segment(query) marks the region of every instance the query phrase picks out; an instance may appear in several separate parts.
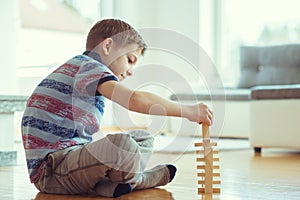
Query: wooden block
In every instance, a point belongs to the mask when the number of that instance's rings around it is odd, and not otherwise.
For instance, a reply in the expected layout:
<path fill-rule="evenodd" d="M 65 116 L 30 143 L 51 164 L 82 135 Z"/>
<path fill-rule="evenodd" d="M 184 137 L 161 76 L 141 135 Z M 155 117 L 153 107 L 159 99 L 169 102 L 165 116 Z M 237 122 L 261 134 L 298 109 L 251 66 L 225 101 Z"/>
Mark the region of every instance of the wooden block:
<path fill-rule="evenodd" d="M 197 169 L 205 169 L 205 165 L 197 165 Z"/>
<path fill-rule="evenodd" d="M 216 165 L 215 166 L 214 164 L 213 169 L 220 169 L 220 166 Z"/>
<path fill-rule="evenodd" d="M 200 172 L 196 174 L 198 175 L 196 176 L 201 177 L 205 177 L 205 173 L 204 172 Z"/>
<path fill-rule="evenodd" d="M 200 179 L 202 180 L 198 180 L 198 184 L 203 186 L 199 188 L 198 189 L 198 194 L 205 194 L 220 193 L 220 188 L 214 188 L 213 186 L 222 182 L 218 180 L 213 180 L 214 177 L 216 177 L 220 176 L 220 173 L 214 173 L 213 170 L 216 169 L 220 169 L 220 167 L 216 165 L 214 165 L 214 161 L 219 161 L 219 158 L 215 158 L 214 155 L 218 154 L 218 150 L 215 150 L 211 147 L 217 145 L 217 143 L 211 143 L 210 141 L 209 126 L 204 124 L 202 124 L 202 143 L 194 143 L 195 147 L 200 147 L 203 149 L 197 150 L 196 149 L 196 154 L 199 155 L 203 155 L 203 157 L 200 157 L 196 158 L 196 162 L 200 162 L 203 164 L 197 165 L 197 169 L 203 170 L 205 172 L 201 172 L 197 173 L 197 176 L 202 178 Z"/>
<path fill-rule="evenodd" d="M 205 158 L 196 158 L 196 162 L 205 162 Z M 211 160 L 215 161 L 219 161 L 219 158 L 214 158 Z"/>
<path fill-rule="evenodd" d="M 216 177 L 220 177 L 220 173 L 213 173 L 213 176 Z"/>
<path fill-rule="evenodd" d="M 219 180 L 213 180 L 213 184 L 217 185 L 221 184 L 221 181 Z M 198 180 L 198 184 L 204 185 L 205 183 L 205 181 L 203 180 Z"/>
<path fill-rule="evenodd" d="M 221 183 L 221 181 L 219 180 L 215 180 L 214 179 L 213 184 L 220 185 Z"/>
<path fill-rule="evenodd" d="M 213 167 L 212 169 L 213 163 L 213 154 L 211 150 L 209 149 L 205 149 L 205 189 L 206 193 L 212 193 L 212 189 L 213 183 L 212 185 L 213 177 Z M 205 126 L 204 124 L 203 126 Z M 209 133 L 208 134 L 209 136 Z"/>
<path fill-rule="evenodd" d="M 198 188 L 198 194 L 205 194 L 205 188 Z"/>
<path fill-rule="evenodd" d="M 203 140 L 208 139 L 210 139 L 209 130 L 209 126 L 205 124 L 202 124 L 202 136 Z"/>
<path fill-rule="evenodd" d="M 218 193 L 219 195 L 221 191 L 220 188 L 213 188 L 213 193 Z"/>
<path fill-rule="evenodd" d="M 205 162 L 205 158 L 196 158 L 196 162 Z"/>
<path fill-rule="evenodd" d="M 212 192 L 211 193 L 207 193 L 209 192 L 205 189 L 207 188 L 198 188 L 198 194 L 212 194 L 212 193 L 216 194 L 220 194 L 220 190 L 221 192 L 220 188 L 212 188 Z"/>
<path fill-rule="evenodd" d="M 208 173 L 200 172 L 196 174 L 198 175 L 196 176 L 201 177 L 206 177 L 204 176 Z M 211 175 L 215 177 L 219 177 L 220 175 L 220 173 L 212 173 Z"/>
<path fill-rule="evenodd" d="M 205 181 L 203 180 L 198 180 L 198 184 L 204 185 L 205 183 Z"/>
<path fill-rule="evenodd" d="M 197 169 L 205 169 L 205 165 L 197 165 Z M 214 166 L 216 165 L 212 166 L 214 170 L 215 169 L 220 169 L 220 166 Z"/>
<path fill-rule="evenodd" d="M 194 143 L 194 146 L 197 147 L 203 146 L 203 143 L 201 142 L 197 142 L 199 143 Z M 217 143 L 213 142 L 209 144 L 211 145 L 209 146 L 217 146 Z"/>
<path fill-rule="evenodd" d="M 205 173 L 197 173 L 197 176 L 200 177 L 205 177 Z"/>
<path fill-rule="evenodd" d="M 205 154 L 205 150 L 196 150 L 196 154 Z M 214 154 L 218 154 L 219 151 L 217 150 L 212 150 L 213 155 Z"/>

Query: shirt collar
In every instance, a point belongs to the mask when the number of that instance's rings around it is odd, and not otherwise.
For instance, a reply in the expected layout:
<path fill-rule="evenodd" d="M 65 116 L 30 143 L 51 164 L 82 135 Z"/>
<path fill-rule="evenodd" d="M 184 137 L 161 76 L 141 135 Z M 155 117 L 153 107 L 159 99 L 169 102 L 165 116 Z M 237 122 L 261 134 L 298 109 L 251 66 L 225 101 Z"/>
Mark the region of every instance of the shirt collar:
<path fill-rule="evenodd" d="M 101 58 L 99 54 L 95 52 L 91 51 L 86 51 L 82 53 L 84 54 L 82 55 L 86 55 L 98 61 L 99 62 L 101 62 Z"/>

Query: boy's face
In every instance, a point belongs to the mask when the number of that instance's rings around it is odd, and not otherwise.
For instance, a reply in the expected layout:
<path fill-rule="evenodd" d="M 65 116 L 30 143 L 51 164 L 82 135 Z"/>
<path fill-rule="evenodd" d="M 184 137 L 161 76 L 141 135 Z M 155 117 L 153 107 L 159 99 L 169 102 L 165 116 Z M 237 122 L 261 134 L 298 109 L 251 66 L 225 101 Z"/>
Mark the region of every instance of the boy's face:
<path fill-rule="evenodd" d="M 110 64 L 108 66 L 113 73 L 118 77 L 119 81 L 120 81 L 124 80 L 127 76 L 131 76 L 133 67 L 137 62 L 139 58 L 141 55 L 141 50 L 138 46 L 137 44 L 131 44 L 121 48 L 113 45 L 113 46 L 108 56 L 110 56 L 111 60 Z"/>

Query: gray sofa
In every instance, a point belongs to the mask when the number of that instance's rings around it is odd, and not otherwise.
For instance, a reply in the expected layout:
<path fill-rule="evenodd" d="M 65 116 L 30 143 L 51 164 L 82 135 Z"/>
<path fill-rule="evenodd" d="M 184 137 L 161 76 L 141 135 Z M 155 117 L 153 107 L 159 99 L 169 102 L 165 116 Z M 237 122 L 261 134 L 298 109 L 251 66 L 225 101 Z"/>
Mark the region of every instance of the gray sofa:
<path fill-rule="evenodd" d="M 269 147 L 300 148 L 300 51 L 300 44 L 285 44 L 287 45 L 267 46 L 242 46 L 240 50 L 240 78 L 236 88 L 225 88 L 226 102 L 226 107 L 223 133 L 219 136 L 231 137 L 236 135 L 249 138 L 251 145 L 257 152 L 261 152 L 261 148 Z M 209 94 L 199 90 L 196 98 L 202 101 L 218 100 L 218 94 Z M 187 101 L 195 98 L 194 94 L 185 94 L 175 94 L 170 97 L 172 100 L 183 99 Z M 238 131 L 238 135 L 233 133 Z"/>
<path fill-rule="evenodd" d="M 269 85 L 283 85 L 300 84 L 300 44 L 288 44 L 290 45 L 266 46 L 245 46 L 241 47 L 240 52 L 240 63 L 241 75 L 240 80 L 238 84 L 238 88 L 250 88 L 254 86 Z"/>
<path fill-rule="evenodd" d="M 261 148 L 269 147 L 300 148 L 300 61 L 300 44 L 283 45 L 262 47 L 241 47 L 241 61 L 240 65 L 241 69 L 241 76 L 238 88 L 250 88 L 250 134 L 249 136 L 251 144 L 257 153 L 261 153 Z"/>

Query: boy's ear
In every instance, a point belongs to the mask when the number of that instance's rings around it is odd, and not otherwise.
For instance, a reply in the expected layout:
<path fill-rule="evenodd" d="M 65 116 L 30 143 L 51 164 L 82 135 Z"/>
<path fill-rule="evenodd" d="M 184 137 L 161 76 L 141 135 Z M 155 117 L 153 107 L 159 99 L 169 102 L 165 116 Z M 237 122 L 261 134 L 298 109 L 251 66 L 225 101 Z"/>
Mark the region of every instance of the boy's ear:
<path fill-rule="evenodd" d="M 113 41 L 112 38 L 106 38 L 106 39 L 102 41 L 102 48 L 104 55 L 109 55 L 110 52 L 113 45 Z"/>

